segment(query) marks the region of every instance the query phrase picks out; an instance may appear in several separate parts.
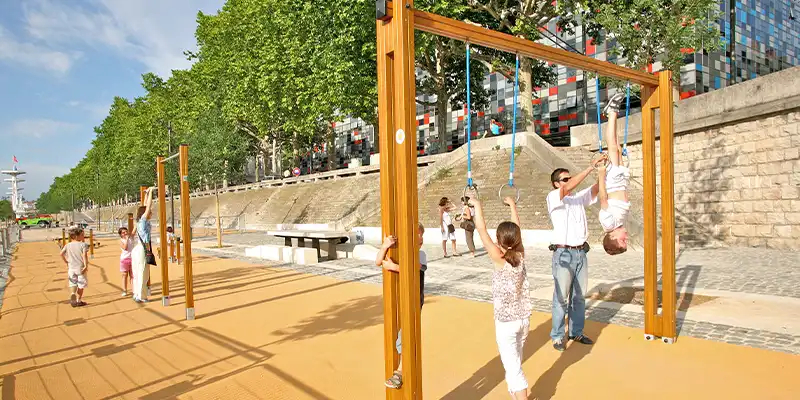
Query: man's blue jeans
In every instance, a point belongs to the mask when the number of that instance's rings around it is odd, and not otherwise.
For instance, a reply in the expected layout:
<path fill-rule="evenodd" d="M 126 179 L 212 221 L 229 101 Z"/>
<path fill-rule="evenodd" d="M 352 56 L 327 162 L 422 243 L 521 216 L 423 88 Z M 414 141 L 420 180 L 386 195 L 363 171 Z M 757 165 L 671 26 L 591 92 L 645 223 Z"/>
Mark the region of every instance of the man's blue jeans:
<path fill-rule="evenodd" d="M 583 334 L 585 318 L 585 300 L 584 296 L 588 286 L 588 264 L 586 254 L 583 250 L 560 248 L 553 252 L 552 267 L 552 272 L 555 284 L 552 307 L 552 328 L 550 336 L 555 341 L 562 340 L 565 333 L 565 315 L 569 312 L 569 337 L 576 337 Z"/>

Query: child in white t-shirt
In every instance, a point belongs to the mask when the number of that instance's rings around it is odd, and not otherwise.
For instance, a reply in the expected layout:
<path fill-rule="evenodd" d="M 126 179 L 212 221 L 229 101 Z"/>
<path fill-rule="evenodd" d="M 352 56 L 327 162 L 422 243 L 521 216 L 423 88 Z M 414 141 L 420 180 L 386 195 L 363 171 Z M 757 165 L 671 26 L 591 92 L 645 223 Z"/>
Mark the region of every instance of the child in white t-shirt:
<path fill-rule="evenodd" d="M 603 247 L 608 254 L 613 255 L 624 253 L 627 249 L 628 243 L 628 234 L 624 224 L 630 208 L 630 204 L 627 192 L 630 176 L 630 170 L 622 164 L 622 151 L 619 146 L 616 131 L 617 114 L 624 97 L 623 93 L 617 93 L 610 100 L 604 111 L 608 117 L 608 133 L 606 137 L 608 151 L 606 156 L 610 162 L 609 164 L 603 163 L 598 167 L 598 179 L 599 187 L 598 198 L 600 205 L 599 220 L 604 230 Z"/>

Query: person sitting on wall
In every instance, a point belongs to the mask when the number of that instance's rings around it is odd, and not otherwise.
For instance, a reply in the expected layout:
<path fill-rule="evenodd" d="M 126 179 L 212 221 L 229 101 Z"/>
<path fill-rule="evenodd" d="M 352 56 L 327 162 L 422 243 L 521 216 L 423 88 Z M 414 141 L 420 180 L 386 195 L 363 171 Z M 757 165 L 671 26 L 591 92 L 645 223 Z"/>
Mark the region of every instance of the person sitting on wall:
<path fill-rule="evenodd" d="M 500 134 L 504 133 L 504 128 L 502 124 L 495 119 L 493 118 L 490 122 L 489 128 L 489 132 L 486 132 L 483 137 L 484 138 L 488 136 L 490 131 L 494 136 L 502 135 Z"/>

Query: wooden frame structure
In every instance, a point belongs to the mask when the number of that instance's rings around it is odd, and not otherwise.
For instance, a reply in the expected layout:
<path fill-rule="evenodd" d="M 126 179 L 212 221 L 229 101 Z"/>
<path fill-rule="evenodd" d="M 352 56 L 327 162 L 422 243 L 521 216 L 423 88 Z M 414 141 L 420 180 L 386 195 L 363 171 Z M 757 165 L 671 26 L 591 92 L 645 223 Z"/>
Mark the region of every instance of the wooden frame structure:
<path fill-rule="evenodd" d="M 159 208 L 160 257 L 162 284 L 162 306 L 169 306 L 169 297 L 168 246 L 167 231 L 165 170 L 164 163 L 176 157 L 179 158 L 180 191 L 181 211 L 181 229 L 184 240 L 178 243 L 178 262 L 180 262 L 180 243 L 183 242 L 185 258 L 183 263 L 184 271 L 186 320 L 195 320 L 195 315 L 193 291 L 193 277 L 191 252 L 191 241 L 190 200 L 188 170 L 188 144 L 181 144 L 178 153 L 166 158 L 160 156 L 156 158 L 157 185 Z"/>
<path fill-rule="evenodd" d="M 415 66 L 414 31 L 418 30 L 458 40 L 588 71 L 642 85 L 644 205 L 645 338 L 649 340 L 660 337 L 667 343 L 672 343 L 675 337 L 675 241 L 673 182 L 673 107 L 672 76 L 669 70 L 654 75 L 631 69 L 448 18 L 414 9 L 413 0 L 400 2 L 378 1 L 377 46 L 381 214 L 382 234 L 398 237 L 398 248 L 390 250 L 390 256 L 400 264 L 400 275 L 383 271 L 385 378 L 391 376 L 398 362 L 395 344 L 398 330 L 402 328 L 403 357 L 402 364 L 404 382 L 401 389 L 386 389 L 386 399 L 422 399 L 422 380 L 420 344 L 419 252 L 416 232 L 418 220 L 417 189 L 417 168 Z M 660 315 L 657 308 L 658 280 L 657 263 L 655 117 L 656 110 L 660 110 L 662 231 L 662 261 L 663 310 Z"/>

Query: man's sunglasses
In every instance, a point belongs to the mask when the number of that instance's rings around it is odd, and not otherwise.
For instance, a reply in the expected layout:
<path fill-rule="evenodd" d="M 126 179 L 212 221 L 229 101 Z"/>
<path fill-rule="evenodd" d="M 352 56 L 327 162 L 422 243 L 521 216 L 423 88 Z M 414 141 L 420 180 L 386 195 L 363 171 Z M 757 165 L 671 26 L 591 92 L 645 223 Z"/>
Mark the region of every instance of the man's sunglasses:
<path fill-rule="evenodd" d="M 556 181 L 559 181 L 563 183 L 567 183 L 571 178 L 572 177 L 566 177 L 562 178 Z"/>

